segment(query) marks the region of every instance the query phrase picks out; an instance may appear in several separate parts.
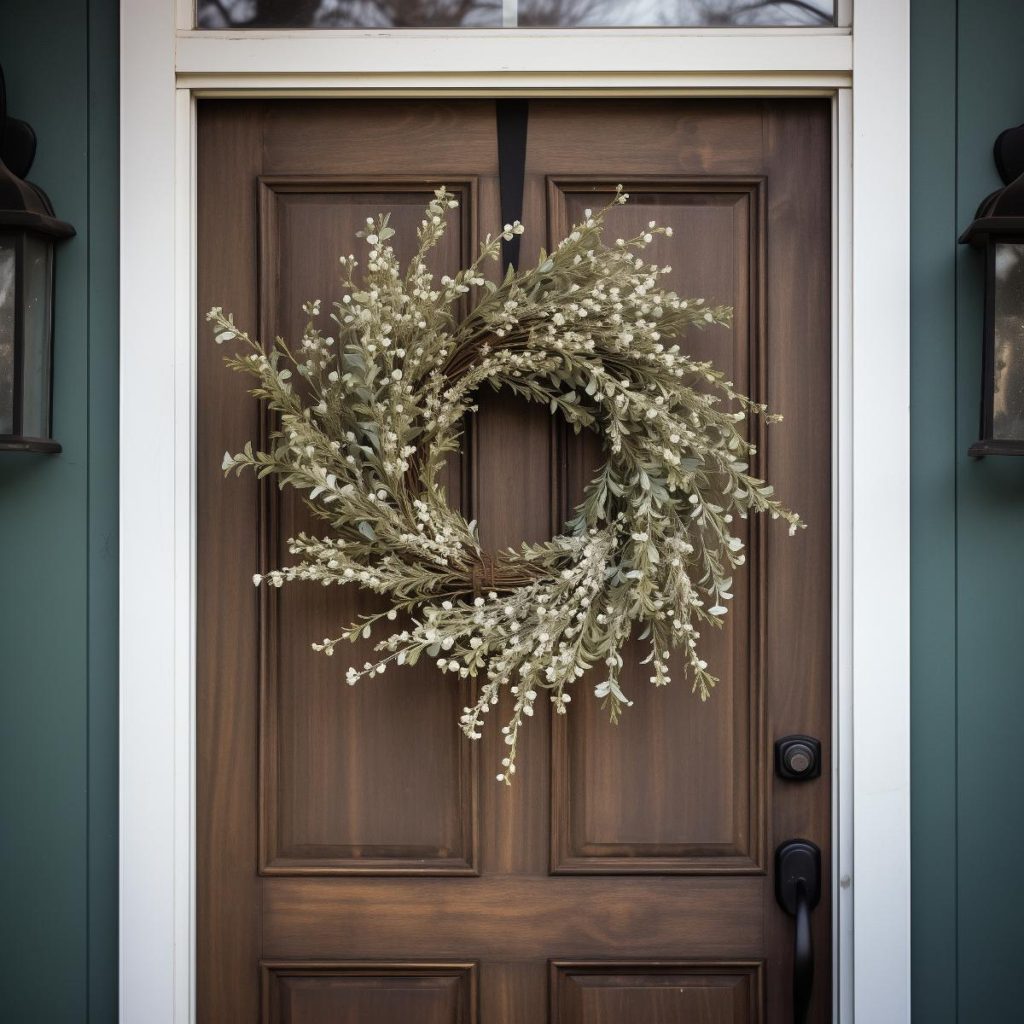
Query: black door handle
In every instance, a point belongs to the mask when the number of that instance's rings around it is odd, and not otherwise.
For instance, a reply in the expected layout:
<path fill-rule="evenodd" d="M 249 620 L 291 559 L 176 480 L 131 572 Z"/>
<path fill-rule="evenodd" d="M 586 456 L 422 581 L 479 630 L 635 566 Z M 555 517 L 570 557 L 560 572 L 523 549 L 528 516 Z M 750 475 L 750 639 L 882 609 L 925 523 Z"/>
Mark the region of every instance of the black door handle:
<path fill-rule="evenodd" d="M 795 919 L 793 979 L 793 1024 L 806 1024 L 814 973 L 814 958 L 811 925 L 811 911 L 818 905 L 821 890 L 820 865 L 820 849 L 810 840 L 794 839 L 781 844 L 776 851 L 776 897 L 781 907 Z"/>

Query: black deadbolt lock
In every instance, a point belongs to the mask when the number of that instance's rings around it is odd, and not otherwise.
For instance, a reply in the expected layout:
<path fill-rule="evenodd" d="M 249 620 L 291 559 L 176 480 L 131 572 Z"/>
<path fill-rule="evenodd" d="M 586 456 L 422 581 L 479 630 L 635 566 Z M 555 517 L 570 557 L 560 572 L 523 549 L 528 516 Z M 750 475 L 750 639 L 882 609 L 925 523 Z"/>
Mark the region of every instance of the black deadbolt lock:
<path fill-rule="evenodd" d="M 775 744 L 775 772 L 780 778 L 798 781 L 804 781 L 819 777 L 821 773 L 821 745 L 818 739 L 802 735 L 792 735 L 778 739 Z"/>

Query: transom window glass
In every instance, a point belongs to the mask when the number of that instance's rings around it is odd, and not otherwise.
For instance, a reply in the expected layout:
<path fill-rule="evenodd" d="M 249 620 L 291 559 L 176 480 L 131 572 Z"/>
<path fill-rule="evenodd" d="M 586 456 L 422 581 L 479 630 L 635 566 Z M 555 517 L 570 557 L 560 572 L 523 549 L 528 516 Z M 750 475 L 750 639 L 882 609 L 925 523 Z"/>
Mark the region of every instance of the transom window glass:
<path fill-rule="evenodd" d="M 479 28 L 518 27 L 653 27 L 832 26 L 835 21 L 835 0 L 197 0 L 197 27 L 204 29 L 247 28 L 408 28 L 451 27 Z"/>

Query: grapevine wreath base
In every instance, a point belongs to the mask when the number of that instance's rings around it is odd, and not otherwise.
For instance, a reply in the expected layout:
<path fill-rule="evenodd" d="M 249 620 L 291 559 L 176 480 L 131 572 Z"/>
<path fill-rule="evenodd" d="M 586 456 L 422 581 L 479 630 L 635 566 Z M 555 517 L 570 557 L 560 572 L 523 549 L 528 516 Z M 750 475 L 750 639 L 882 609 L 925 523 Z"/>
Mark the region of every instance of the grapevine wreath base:
<path fill-rule="evenodd" d="M 620 185 L 608 206 L 585 217 L 550 254 L 541 251 L 535 267 L 509 271 L 498 284 L 484 270 L 523 228 L 517 221 L 483 242 L 471 267 L 436 281 L 427 264 L 457 200 L 439 187 L 419 227 L 417 251 L 403 271 L 393 247 L 388 214 L 366 221 L 366 270 L 356 279 L 356 257 L 340 257 L 343 293 L 326 321 L 319 298 L 304 305 L 309 322 L 296 349 L 279 338 L 266 350 L 217 306 L 208 313 L 218 343 L 239 342 L 242 350 L 226 363 L 257 380 L 252 392 L 276 414 L 268 448 L 224 455 L 224 471 L 252 469 L 298 490 L 325 528 L 321 537 L 302 533 L 287 542 L 296 563 L 253 578 L 274 587 L 297 580 L 333 585 L 354 584 L 385 597 L 390 607 L 312 645 L 331 656 L 340 642 L 386 633 L 376 644 L 379 659 L 347 671 L 349 684 L 427 656 L 444 672 L 474 680 L 476 702 L 462 711 L 461 729 L 478 740 L 486 717 L 507 689 L 512 713 L 502 728 L 507 746 L 498 780 L 508 783 L 515 771 L 519 731 L 544 693 L 563 715 L 575 683 L 597 664 L 603 674 L 595 689 L 614 722 L 630 702 L 619 685 L 623 644 L 635 630 L 649 645 L 650 683 L 669 684 L 669 651 L 681 648 L 694 691 L 705 701 L 716 681 L 699 652 L 700 630 L 725 616 L 735 568 L 745 561 L 735 522 L 760 511 L 785 520 L 793 533 L 802 524 L 747 467 L 754 449 L 741 432 L 748 417 L 777 418 L 738 392 L 712 364 L 687 357 L 676 341 L 689 329 L 730 322 L 731 309 L 680 297 L 658 283 L 671 269 L 651 262 L 643 254 L 657 235 L 672 231 L 653 222 L 637 237 L 602 240 L 608 213 L 629 198 Z M 578 430 L 595 429 L 603 440 L 606 460 L 562 534 L 549 541 L 491 555 L 482 550 L 476 526 L 449 505 L 439 479 L 447 456 L 458 448 L 463 425 L 483 384 L 550 406 Z"/>

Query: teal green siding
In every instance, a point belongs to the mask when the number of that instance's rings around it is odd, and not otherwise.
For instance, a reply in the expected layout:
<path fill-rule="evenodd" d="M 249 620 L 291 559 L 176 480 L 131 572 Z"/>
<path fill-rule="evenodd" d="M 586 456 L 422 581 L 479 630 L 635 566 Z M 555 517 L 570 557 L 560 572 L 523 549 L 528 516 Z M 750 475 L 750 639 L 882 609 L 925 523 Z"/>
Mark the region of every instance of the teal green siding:
<path fill-rule="evenodd" d="M 0 932 L 4 1019 L 24 1024 L 116 1019 L 116 698 L 117 134 L 117 0 L 35 0 L 0 5 L 0 61 L 6 73 L 10 112 L 32 122 L 40 141 L 32 179 L 48 191 L 60 216 L 76 225 L 79 234 L 58 251 L 55 333 L 54 429 L 65 453 L 50 457 L 0 454 L 0 809 L 0 876 L 3 892 Z"/>
<path fill-rule="evenodd" d="M 1004 458 L 969 460 L 965 451 L 978 434 L 983 278 L 979 254 L 956 245 L 956 235 L 969 223 L 980 200 L 1000 184 L 991 157 L 992 144 L 999 131 L 1024 120 L 1024 6 L 1015 0 L 915 0 L 913 34 L 913 303 L 912 307 L 913 679 L 913 819 L 914 1013 L 922 1024 L 1020 1020 L 1018 933 L 1024 904 L 1024 879 L 1017 867 L 1024 834 L 1020 781 L 1024 774 L 1024 661 L 1020 653 L 1022 580 L 1024 576 L 1024 461 Z"/>
<path fill-rule="evenodd" d="M 956 527 L 956 247 L 956 0 L 914 0 L 912 11 L 912 160 L 911 177 L 912 287 L 911 291 L 912 533 L 911 559 L 912 695 L 912 981 L 914 1020 L 923 1024 L 950 1024 L 956 1020 L 956 652 L 957 648 Z"/>
<path fill-rule="evenodd" d="M 977 253 L 962 247 L 958 254 L 957 291 L 957 628 L 958 896 L 958 1007 L 963 1022 L 1020 1019 L 1018 939 L 1024 907 L 1024 876 L 1020 869 L 1020 849 L 1024 839 L 1024 821 L 1021 782 L 1024 777 L 1024 660 L 1021 655 L 1024 566 L 1024 463 L 1016 459 L 969 460 L 964 453 L 977 432 L 983 285 L 982 263 Z M 980 200 L 1000 184 L 991 157 L 992 141 L 1001 130 L 1024 120 L 1024 10 L 1018 0 L 960 0 L 958 46 L 957 222 L 966 226 Z"/>

